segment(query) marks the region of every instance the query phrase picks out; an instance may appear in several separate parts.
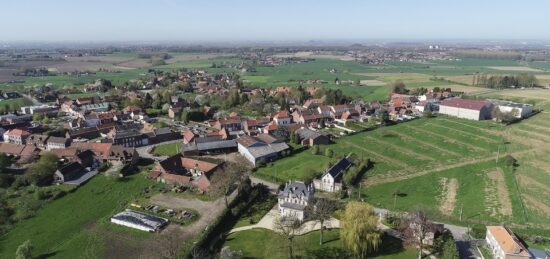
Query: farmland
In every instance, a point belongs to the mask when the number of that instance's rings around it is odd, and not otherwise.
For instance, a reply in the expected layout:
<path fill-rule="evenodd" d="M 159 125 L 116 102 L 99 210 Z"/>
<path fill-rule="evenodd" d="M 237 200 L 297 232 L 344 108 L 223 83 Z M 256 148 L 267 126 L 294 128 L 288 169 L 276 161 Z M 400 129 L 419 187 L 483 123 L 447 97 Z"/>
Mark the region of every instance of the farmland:
<path fill-rule="evenodd" d="M 367 173 L 362 185 L 361 192 L 368 202 L 380 207 L 402 211 L 406 211 L 419 206 L 424 206 L 437 218 L 458 221 L 462 209 L 463 217 L 473 222 L 505 222 L 523 227 L 541 226 L 545 228 L 550 228 L 547 223 L 550 201 L 545 198 L 535 199 L 537 193 L 546 193 L 550 183 L 546 178 L 550 162 L 543 159 L 534 160 L 537 155 L 547 154 L 550 149 L 547 144 L 541 145 L 550 132 L 541 125 L 550 126 L 544 119 L 547 114 L 540 114 L 521 123 L 510 126 L 505 126 L 492 122 L 477 122 L 445 117 L 422 119 L 341 138 L 329 146 L 336 154 L 343 155 L 352 152 L 362 157 L 371 159 L 374 165 Z M 267 180 L 276 179 L 279 183 L 292 179 L 299 179 L 311 168 L 319 172 L 323 171 L 329 161 L 334 160 L 320 155 L 315 157 L 308 151 L 276 161 L 272 165 L 258 170 L 257 175 Z M 506 163 L 508 154 L 518 160 L 520 165 L 515 167 Z M 299 163 L 296 161 L 308 161 L 315 159 L 316 163 Z M 397 191 L 402 195 L 396 198 L 392 195 Z"/>
<path fill-rule="evenodd" d="M 387 98 L 389 91 L 389 84 L 396 80 L 403 80 L 409 88 L 422 87 L 449 87 L 454 90 L 468 92 L 476 92 L 484 89 L 471 87 L 473 73 L 502 74 L 521 73 L 526 72 L 536 74 L 540 82 L 544 84 L 549 82 L 550 73 L 546 69 L 547 64 L 543 62 L 526 62 L 511 60 L 465 58 L 458 60 L 442 60 L 423 63 L 407 62 L 389 62 L 384 65 L 361 64 L 352 60 L 345 56 L 331 55 L 314 55 L 309 57 L 317 59 L 306 63 L 280 65 L 271 67 L 265 66 L 257 66 L 255 72 L 241 72 L 231 68 L 211 68 L 211 64 L 238 63 L 244 61 L 228 54 L 182 53 L 169 53 L 172 57 L 167 59 L 164 65 L 153 65 L 149 59 L 139 57 L 138 53 L 127 52 L 117 52 L 101 56 L 79 57 L 65 57 L 63 62 L 58 61 L 46 66 L 53 72 L 92 71 L 96 74 L 82 75 L 57 75 L 41 77 L 17 77 L 19 81 L 11 83 L 0 83 L 0 87 L 12 90 L 51 83 L 56 87 L 65 87 L 80 86 L 94 81 L 99 78 L 110 80 L 116 85 L 138 78 L 146 73 L 147 69 L 156 69 L 166 71 L 180 68 L 205 69 L 213 73 L 225 72 L 238 73 L 247 85 L 263 87 L 286 86 L 297 86 L 301 81 L 310 80 L 322 80 L 326 83 L 310 85 L 336 89 L 340 89 L 346 94 L 366 100 L 378 100 Z M 336 77 L 341 81 L 351 82 L 357 80 L 362 81 L 360 86 L 347 83 L 339 85 L 335 83 Z"/>

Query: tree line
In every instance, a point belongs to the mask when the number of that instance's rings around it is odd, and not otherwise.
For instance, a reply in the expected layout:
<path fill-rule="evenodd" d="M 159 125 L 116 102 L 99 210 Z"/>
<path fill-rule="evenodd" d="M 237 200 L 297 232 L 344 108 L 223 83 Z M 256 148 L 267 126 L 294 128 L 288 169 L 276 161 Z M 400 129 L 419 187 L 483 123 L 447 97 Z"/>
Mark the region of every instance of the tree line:
<path fill-rule="evenodd" d="M 512 88 L 519 87 L 532 88 L 538 86 L 539 82 L 535 76 L 531 74 L 507 75 L 495 75 L 479 74 L 474 75 L 472 85 L 477 87 L 481 87 L 495 89 Z"/>

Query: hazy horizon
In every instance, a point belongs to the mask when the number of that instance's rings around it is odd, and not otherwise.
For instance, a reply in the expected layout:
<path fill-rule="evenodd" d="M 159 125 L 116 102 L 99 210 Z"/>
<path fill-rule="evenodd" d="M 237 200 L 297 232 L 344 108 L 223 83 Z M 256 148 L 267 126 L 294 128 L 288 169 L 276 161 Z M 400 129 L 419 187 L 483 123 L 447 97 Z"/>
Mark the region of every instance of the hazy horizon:
<path fill-rule="evenodd" d="M 187 43 L 228 42 L 262 42 L 347 41 L 411 41 L 434 40 L 488 40 L 533 41 L 550 39 L 545 25 L 550 24 L 550 17 L 546 13 L 550 8 L 550 2 L 538 0 L 517 2 L 513 1 L 475 1 L 445 2 L 432 0 L 422 1 L 410 1 L 398 0 L 361 2 L 348 0 L 342 1 L 291 1 L 285 0 L 274 2 L 236 1 L 223 1 L 217 0 L 201 2 L 169 0 L 153 1 L 137 1 L 121 0 L 116 2 L 103 0 L 90 2 L 61 0 L 54 2 L 33 0 L 16 2 L 0 0 L 3 11 L 0 21 L 1 42 L 183 42 Z"/>

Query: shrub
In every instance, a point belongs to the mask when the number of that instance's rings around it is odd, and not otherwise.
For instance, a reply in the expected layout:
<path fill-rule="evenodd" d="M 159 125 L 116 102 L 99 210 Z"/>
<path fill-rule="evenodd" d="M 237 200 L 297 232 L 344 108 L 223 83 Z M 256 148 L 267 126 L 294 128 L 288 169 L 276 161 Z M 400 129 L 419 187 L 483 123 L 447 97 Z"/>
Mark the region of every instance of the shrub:
<path fill-rule="evenodd" d="M 315 155 L 319 155 L 320 151 L 319 146 L 316 145 L 312 147 L 312 154 Z"/>
<path fill-rule="evenodd" d="M 266 166 L 266 162 L 265 159 L 262 158 L 261 160 L 260 158 L 256 164 L 258 168 L 264 167 Z"/>
<path fill-rule="evenodd" d="M 333 157 L 334 153 L 331 149 L 327 148 L 325 150 L 325 156 L 331 158 Z"/>
<path fill-rule="evenodd" d="M 44 190 L 40 190 L 36 191 L 34 195 L 37 200 L 43 200 L 47 199 L 51 197 L 51 195 L 48 191 Z"/>
<path fill-rule="evenodd" d="M 99 172 L 104 172 L 108 170 L 111 166 L 112 165 L 108 162 L 104 163 L 102 163 L 98 169 Z"/>
<path fill-rule="evenodd" d="M 471 227 L 470 235 L 471 235 L 475 238 L 480 239 L 484 239 L 485 237 L 486 231 L 486 227 L 482 225 L 475 225 Z"/>

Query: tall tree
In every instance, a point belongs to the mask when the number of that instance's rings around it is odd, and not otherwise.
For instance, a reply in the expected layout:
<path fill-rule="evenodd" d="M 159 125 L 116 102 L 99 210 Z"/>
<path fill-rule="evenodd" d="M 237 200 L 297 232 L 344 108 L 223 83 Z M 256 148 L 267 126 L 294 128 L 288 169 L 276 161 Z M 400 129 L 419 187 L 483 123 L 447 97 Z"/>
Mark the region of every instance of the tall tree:
<path fill-rule="evenodd" d="M 404 94 L 406 94 L 408 91 L 403 81 L 402 80 L 398 80 L 394 82 L 393 82 L 390 87 L 391 87 L 391 93 Z"/>
<path fill-rule="evenodd" d="M 404 220 L 404 235 L 406 242 L 414 246 L 417 246 L 419 250 L 418 258 L 421 259 L 423 254 L 424 245 L 424 241 L 426 237 L 430 230 L 431 223 L 426 212 L 422 208 L 417 208 L 408 214 L 408 220 Z"/>
<path fill-rule="evenodd" d="M 325 221 L 329 220 L 336 209 L 337 205 L 335 201 L 330 199 L 322 198 L 315 198 L 313 202 L 307 208 L 308 215 L 312 215 L 310 217 L 311 219 L 319 222 L 320 226 L 320 244 L 323 244 L 323 232 L 325 224 Z"/>
<path fill-rule="evenodd" d="M 302 227 L 301 222 L 297 218 L 289 216 L 283 216 L 275 219 L 274 224 L 275 230 L 281 234 L 287 241 L 288 245 L 289 258 L 292 259 L 294 255 L 293 252 L 294 238 L 299 232 Z"/>
<path fill-rule="evenodd" d="M 365 203 L 354 201 L 347 204 L 344 214 L 341 220 L 341 229 L 340 233 L 344 246 L 357 258 L 365 258 L 366 255 L 377 250 L 381 242 L 381 235 L 377 228 L 378 217 L 375 214 L 371 206 Z"/>

